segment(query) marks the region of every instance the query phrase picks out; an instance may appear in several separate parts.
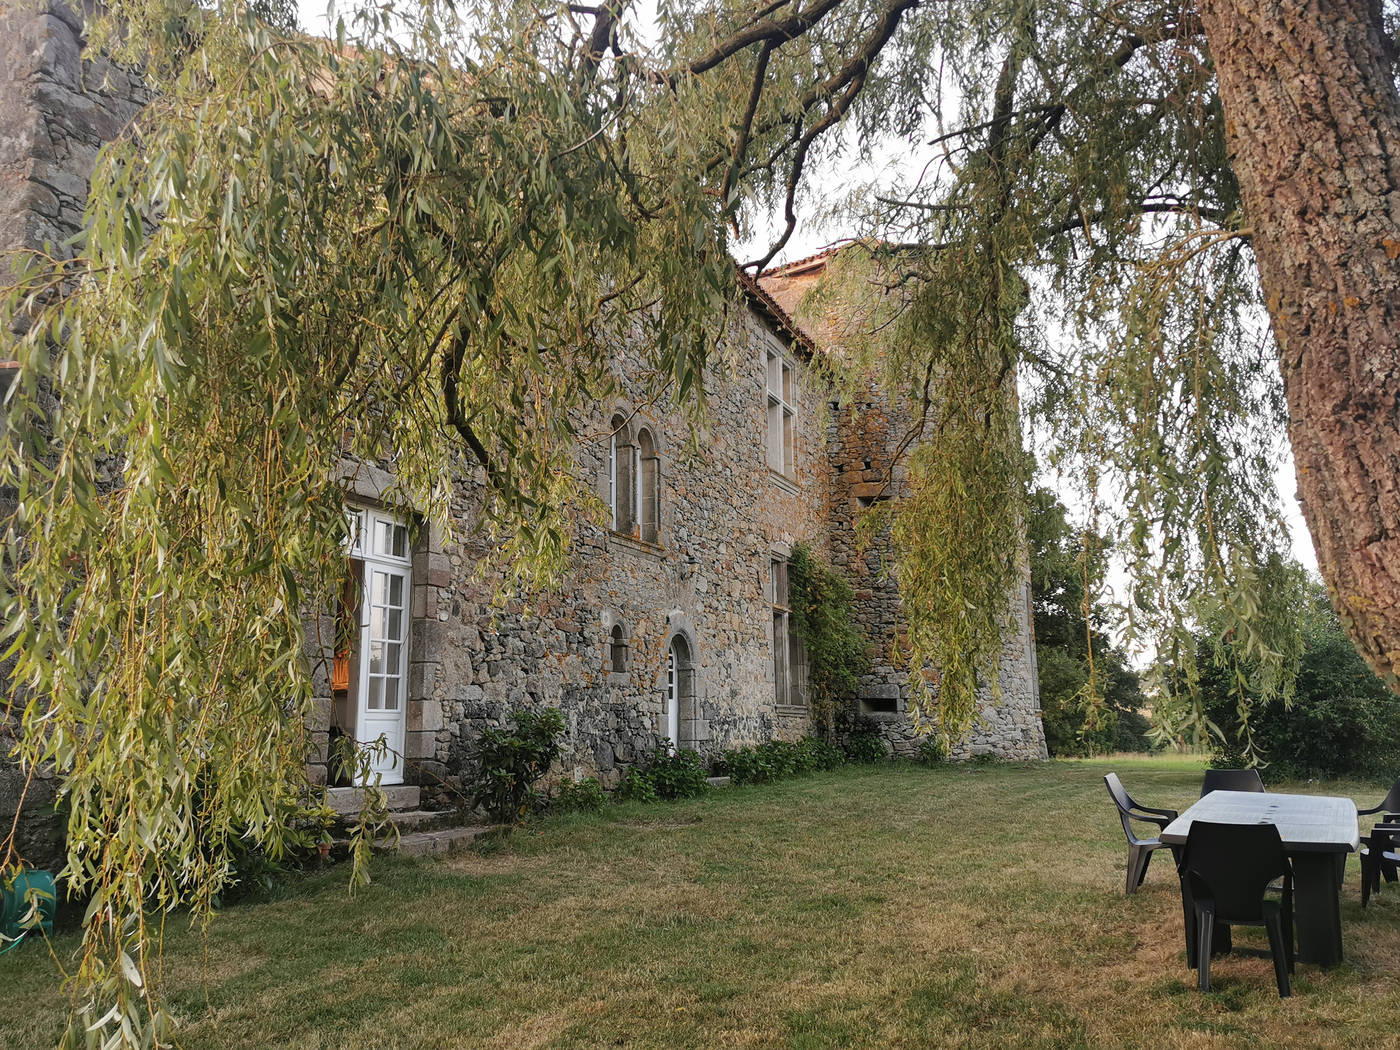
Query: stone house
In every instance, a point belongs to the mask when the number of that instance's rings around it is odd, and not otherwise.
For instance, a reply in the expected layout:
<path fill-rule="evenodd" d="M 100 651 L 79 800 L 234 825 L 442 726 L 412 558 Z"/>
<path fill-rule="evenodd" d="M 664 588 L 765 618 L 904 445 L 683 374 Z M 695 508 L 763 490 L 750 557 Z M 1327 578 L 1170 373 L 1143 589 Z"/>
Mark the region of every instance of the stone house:
<path fill-rule="evenodd" d="M 733 370 L 716 364 L 706 378 L 711 414 L 703 455 L 684 455 L 682 421 L 651 405 L 621 399 L 582 423 L 577 465 L 608 511 L 606 522 L 578 521 L 571 573 L 560 593 L 540 600 L 533 613 L 491 607 L 491 584 L 473 576 L 483 552 L 468 538 L 454 544 L 389 511 L 381 499 L 394 480 L 370 464 L 346 464 L 347 509 L 359 526 L 350 556 L 363 584 L 319 637 L 331 639 L 319 654 L 312 774 L 333 779 L 325 758 L 332 736 L 385 737 L 393 750 L 378 767 L 386 783 L 419 784 L 427 793 L 452 783 L 469 757 L 476 731 L 526 707 L 558 706 L 567 720 L 565 775 L 597 775 L 607 785 L 667 740 L 711 758 L 728 747 L 806 734 L 812 725 L 803 654 L 786 605 L 786 562 L 795 544 L 805 541 L 848 573 L 857 587 L 859 618 L 878 655 L 858 701 L 896 751 L 916 746 L 906 715 L 906 673 L 889 657 L 901 603 L 886 544 L 857 551 L 852 539 L 853 518 L 878 495 L 898 433 L 874 388 L 860 405 L 843 404 L 812 363 L 824 350 L 793 321 L 790 308 L 800 287 L 822 275 L 824 256 L 743 283 L 744 312 Z M 81 20 L 60 0 L 46 0 L 36 11 L 6 7 L 0 21 L 0 251 L 59 242 L 79 224 L 94 155 L 139 109 L 140 87 L 119 70 L 80 68 Z M 1044 758 L 1026 594 L 1013 595 L 1002 677 L 1005 699 L 958 749 L 1013 758 Z M 473 513 L 473 487 L 463 482 L 453 512 L 465 525 Z M 9 783 L 0 769 L 0 811 L 4 811 Z M 625 350 L 617 360 L 619 377 L 628 374 Z"/>

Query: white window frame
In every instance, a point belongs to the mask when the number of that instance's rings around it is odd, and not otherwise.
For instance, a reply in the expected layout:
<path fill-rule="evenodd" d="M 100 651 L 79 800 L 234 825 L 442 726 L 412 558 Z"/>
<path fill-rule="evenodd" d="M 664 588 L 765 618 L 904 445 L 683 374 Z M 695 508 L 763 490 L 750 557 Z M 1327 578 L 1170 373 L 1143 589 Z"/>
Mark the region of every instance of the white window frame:
<path fill-rule="evenodd" d="M 610 435 L 609 451 L 608 504 L 610 519 L 610 528 L 615 531 L 618 525 L 617 504 L 617 436 L 615 432 Z"/>
<path fill-rule="evenodd" d="M 408 693 L 412 607 L 412 545 L 409 524 L 403 517 L 371 508 L 349 507 L 346 512 L 350 527 L 346 553 L 363 565 L 360 593 L 358 652 L 355 705 L 356 737 L 369 741 L 384 732 L 393 750 L 403 750 Z M 401 581 L 400 602 L 395 606 L 375 600 L 374 581 L 376 571 Z M 372 647 L 376 641 L 385 646 L 398 645 L 398 656 L 394 672 L 371 672 Z M 381 763 L 376 763 L 373 772 L 381 774 L 385 784 L 402 782 L 403 769 L 392 753 Z M 381 638 L 373 635 L 375 605 L 387 607 Z M 380 706 L 371 708 L 371 676 L 381 679 Z M 400 615 L 398 632 L 390 633 L 388 613 L 397 610 Z M 378 543 L 382 527 L 387 529 L 387 546 Z M 394 693 L 390 698 L 389 679 L 394 679 Z M 367 717 L 377 725 L 361 724 Z"/>
<path fill-rule="evenodd" d="M 791 480 L 795 474 L 797 435 L 797 383 L 794 367 L 786 354 L 770 342 L 765 345 L 764 368 L 766 395 L 766 425 L 767 431 L 766 456 L 769 468 Z"/>

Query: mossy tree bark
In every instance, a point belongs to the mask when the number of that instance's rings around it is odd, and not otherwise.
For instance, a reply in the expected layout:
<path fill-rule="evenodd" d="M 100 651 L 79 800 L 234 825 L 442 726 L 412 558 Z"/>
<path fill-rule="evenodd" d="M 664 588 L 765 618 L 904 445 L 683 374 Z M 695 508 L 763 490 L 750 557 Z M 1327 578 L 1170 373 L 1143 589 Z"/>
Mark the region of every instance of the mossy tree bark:
<path fill-rule="evenodd" d="M 1301 499 L 1323 573 L 1339 613 L 1364 656 L 1393 686 L 1400 666 L 1400 326 L 1400 110 L 1389 43 L 1379 25 L 1379 14 L 1363 0 L 1310 0 L 1301 7 L 1272 0 L 1202 0 L 1201 17 L 1217 69 L 1231 158 L 1252 230 L 1254 250 L 1279 350 Z"/>

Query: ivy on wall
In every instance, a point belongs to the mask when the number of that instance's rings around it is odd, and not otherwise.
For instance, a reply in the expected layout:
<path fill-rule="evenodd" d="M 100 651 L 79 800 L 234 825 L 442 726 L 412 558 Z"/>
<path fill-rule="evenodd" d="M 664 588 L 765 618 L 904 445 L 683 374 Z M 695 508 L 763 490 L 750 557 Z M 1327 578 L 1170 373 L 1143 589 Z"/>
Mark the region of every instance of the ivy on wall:
<path fill-rule="evenodd" d="M 808 654 L 810 699 L 814 724 L 818 731 L 828 738 L 834 734 L 836 718 L 844 705 L 849 705 L 855 698 L 860 676 L 870 669 L 869 645 L 854 619 L 852 586 L 842 575 L 805 544 L 798 544 L 793 550 L 788 567 L 789 596 L 795 629 Z"/>

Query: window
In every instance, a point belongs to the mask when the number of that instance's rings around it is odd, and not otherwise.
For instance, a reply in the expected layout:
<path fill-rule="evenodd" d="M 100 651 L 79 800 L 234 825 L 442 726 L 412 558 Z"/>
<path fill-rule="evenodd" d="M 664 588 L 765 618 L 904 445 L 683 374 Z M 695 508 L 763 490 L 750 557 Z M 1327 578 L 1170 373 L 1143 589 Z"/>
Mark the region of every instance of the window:
<path fill-rule="evenodd" d="M 796 415 L 795 410 L 796 395 L 793 371 L 788 361 L 774 349 L 768 349 L 766 359 L 767 412 L 767 456 L 770 469 L 791 478 L 795 472 Z"/>
<path fill-rule="evenodd" d="M 619 413 L 612 418 L 609 452 L 608 499 L 610 515 L 610 528 L 614 531 L 628 533 L 633 531 L 637 498 L 635 492 L 634 480 L 636 476 L 636 451 L 633 446 L 626 418 Z"/>
<path fill-rule="evenodd" d="M 616 532 L 633 536 L 649 544 L 659 544 L 660 500 L 660 461 L 657 443 L 651 431 L 644 426 L 633 432 L 625 416 L 620 413 L 613 417 L 609 442 L 607 489 L 610 528 Z"/>
<path fill-rule="evenodd" d="M 649 430 L 643 428 L 638 433 L 635 462 L 636 466 L 635 475 L 638 479 L 635 518 L 638 523 L 639 538 L 644 542 L 656 545 L 659 541 L 659 461 L 654 440 Z"/>
<path fill-rule="evenodd" d="M 615 624 L 611 629 L 609 636 L 608 651 L 609 664 L 607 669 L 612 673 L 619 674 L 627 672 L 628 652 L 628 645 L 625 632 L 621 624 Z"/>
<path fill-rule="evenodd" d="M 403 771 L 397 757 L 403 750 L 407 697 L 410 602 L 412 591 L 412 554 L 407 521 L 380 510 L 357 509 L 347 512 L 349 531 L 347 550 L 350 571 L 337 610 L 334 660 L 331 671 L 333 723 L 363 745 L 384 737 L 388 752 L 372 757 L 371 772 L 382 776 L 385 784 L 402 782 Z"/>
<path fill-rule="evenodd" d="M 787 707 L 806 707 L 807 687 L 807 652 L 793 628 L 788 586 L 788 566 L 786 561 L 774 556 L 770 561 L 770 596 L 773 620 L 773 664 L 774 698 L 777 705 Z"/>
<path fill-rule="evenodd" d="M 663 734 L 670 743 L 670 750 L 672 754 L 678 749 L 694 750 L 696 746 L 696 718 L 694 664 L 690 647 L 683 637 L 675 635 L 667 648 L 663 704 L 664 727 Z"/>

